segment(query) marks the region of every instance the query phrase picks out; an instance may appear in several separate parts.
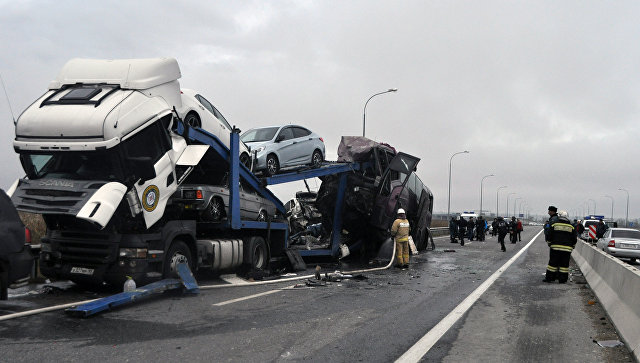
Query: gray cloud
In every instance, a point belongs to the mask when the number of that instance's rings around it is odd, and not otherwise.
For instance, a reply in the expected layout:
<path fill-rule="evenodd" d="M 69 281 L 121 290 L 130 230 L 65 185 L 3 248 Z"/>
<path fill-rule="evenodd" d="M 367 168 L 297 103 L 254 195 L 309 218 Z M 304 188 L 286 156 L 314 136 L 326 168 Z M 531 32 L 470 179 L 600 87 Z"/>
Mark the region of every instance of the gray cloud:
<path fill-rule="evenodd" d="M 493 173 L 498 176 L 485 180 L 485 205 L 494 211 L 497 186 L 508 185 L 501 193 L 502 210 L 508 192 L 516 192 L 534 212 L 544 213 L 550 203 L 565 209 L 583 210 L 586 199 L 597 199 L 599 214 L 611 210 L 606 194 L 615 196 L 617 217 L 623 216 L 626 194 L 616 190 L 621 187 L 631 190 L 631 216 L 640 216 L 640 200 L 635 193 L 639 104 L 640 48 L 637 44 L 640 26 L 636 19 L 640 5 L 636 2 L 533 1 L 529 2 L 316 1 L 157 2 L 18 2 L 0 1 L 0 67 L 16 116 L 42 93 L 66 61 L 74 57 L 113 58 L 172 56 L 178 59 L 183 73 L 182 86 L 200 90 L 217 105 L 229 120 L 242 128 L 292 122 L 304 124 L 324 136 L 328 150 L 335 152 L 341 135 L 356 135 L 362 132 L 362 108 L 369 95 L 396 86 L 399 92 L 377 97 L 367 106 L 367 135 L 421 157 L 419 175 L 435 194 L 435 210 L 446 211 L 449 156 L 468 148 L 472 153 L 453 158 L 452 211 L 478 209 L 481 177 Z M 0 175 L 0 186 L 7 188 L 22 172 L 11 145 L 13 131 L 0 134 L 0 161 L 6 171 Z M 3 96 L 0 111 L 6 130 L 11 130 L 11 116 Z"/>

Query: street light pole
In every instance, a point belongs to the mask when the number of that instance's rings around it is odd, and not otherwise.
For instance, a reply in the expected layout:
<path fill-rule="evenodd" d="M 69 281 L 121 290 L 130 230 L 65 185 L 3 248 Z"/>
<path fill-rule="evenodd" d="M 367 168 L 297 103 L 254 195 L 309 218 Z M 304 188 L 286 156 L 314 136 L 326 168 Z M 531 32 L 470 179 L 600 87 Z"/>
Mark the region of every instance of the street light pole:
<path fill-rule="evenodd" d="M 504 188 L 507 188 L 507 186 L 502 186 L 498 188 L 497 187 L 496 198 L 496 218 L 499 217 L 499 191 Z"/>
<path fill-rule="evenodd" d="M 380 92 L 372 95 L 366 102 L 364 106 L 363 115 L 363 137 L 365 137 L 366 113 L 366 109 L 367 105 L 372 98 L 378 95 L 379 95 L 392 92 L 397 92 L 397 89 L 395 88 L 391 88 L 386 91 Z"/>
<path fill-rule="evenodd" d="M 614 219 L 614 198 L 611 196 L 607 195 L 603 196 L 611 199 L 611 216 L 612 222 Z"/>
<path fill-rule="evenodd" d="M 466 149 L 465 151 L 457 152 L 453 154 L 450 158 L 449 167 L 449 173 L 448 192 L 448 205 L 447 220 L 451 219 L 450 218 L 450 210 L 451 182 L 451 170 L 452 160 L 455 155 L 466 153 L 470 153 Z"/>
<path fill-rule="evenodd" d="M 516 216 L 516 209 L 517 201 L 523 198 L 519 197 L 517 198 L 515 198 L 514 201 L 514 212 L 513 216 Z"/>
<path fill-rule="evenodd" d="M 510 193 L 508 193 L 506 200 L 506 210 L 507 216 L 508 218 L 509 206 L 509 201 L 510 195 L 514 195 L 518 193 L 512 192 Z"/>
<path fill-rule="evenodd" d="M 483 210 L 483 183 L 485 178 L 496 176 L 494 174 L 490 174 L 483 177 L 481 181 L 480 198 L 480 209 L 479 213 L 481 217 L 482 216 Z"/>
<path fill-rule="evenodd" d="M 628 190 L 627 190 L 623 188 L 618 188 L 618 190 L 625 191 L 627 195 L 626 208 L 626 212 L 625 227 L 628 227 L 628 220 L 629 202 L 629 194 Z"/>

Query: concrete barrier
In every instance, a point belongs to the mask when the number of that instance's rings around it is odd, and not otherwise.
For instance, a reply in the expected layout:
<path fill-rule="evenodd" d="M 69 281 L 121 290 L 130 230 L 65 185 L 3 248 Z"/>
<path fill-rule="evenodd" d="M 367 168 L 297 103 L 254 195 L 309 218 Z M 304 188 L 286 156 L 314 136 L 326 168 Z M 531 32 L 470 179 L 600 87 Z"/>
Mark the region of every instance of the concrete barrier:
<path fill-rule="evenodd" d="M 613 322 L 621 337 L 635 356 L 636 360 L 640 361 L 640 270 L 623 262 L 617 258 L 607 254 L 591 245 L 580 240 L 572 254 L 572 257 L 582 272 L 586 280 Z"/>

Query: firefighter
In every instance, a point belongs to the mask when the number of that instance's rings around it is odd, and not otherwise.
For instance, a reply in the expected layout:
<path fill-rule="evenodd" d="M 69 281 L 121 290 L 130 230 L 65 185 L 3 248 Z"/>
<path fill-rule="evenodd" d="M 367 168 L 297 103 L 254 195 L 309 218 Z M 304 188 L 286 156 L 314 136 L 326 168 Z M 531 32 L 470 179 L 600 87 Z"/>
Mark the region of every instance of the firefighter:
<path fill-rule="evenodd" d="M 557 280 L 561 283 L 566 283 L 568 279 L 570 256 L 573 249 L 577 241 L 577 235 L 574 227 L 569 219 L 566 211 L 561 211 L 557 214 L 557 208 L 553 206 L 548 207 L 550 219 L 545 226 L 545 238 L 550 248 L 550 256 L 545 278 L 542 282 L 552 282 Z"/>
<path fill-rule="evenodd" d="M 397 219 L 393 223 L 391 230 L 391 235 L 394 237 L 396 246 L 396 266 L 400 268 L 409 268 L 409 242 L 410 226 L 409 222 L 406 218 L 405 210 L 401 208 L 397 210 Z"/>

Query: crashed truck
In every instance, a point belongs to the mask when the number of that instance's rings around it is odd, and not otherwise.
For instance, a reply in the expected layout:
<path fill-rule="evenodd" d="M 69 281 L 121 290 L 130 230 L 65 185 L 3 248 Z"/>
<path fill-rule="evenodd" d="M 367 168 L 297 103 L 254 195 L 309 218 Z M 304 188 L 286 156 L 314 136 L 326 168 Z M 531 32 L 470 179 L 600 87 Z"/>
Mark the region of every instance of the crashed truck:
<path fill-rule="evenodd" d="M 344 193 L 344 205 L 341 212 L 340 257 L 357 251 L 364 261 L 374 259 L 385 242 L 390 243 L 389 230 L 396 217 L 396 211 L 400 208 L 405 209 L 411 226 L 411 235 L 419 251 L 427 248 L 430 232 L 429 228 L 432 220 L 433 195 L 416 174 L 418 158 L 402 152 L 398 152 L 390 145 L 376 142 L 364 137 L 354 136 L 343 136 L 338 149 L 338 162 L 357 163 L 362 167 L 347 175 L 346 180 L 341 180 L 341 175 L 329 175 L 321 178 L 322 183 L 317 193 L 309 190 L 296 193 L 296 197 L 286 204 L 291 232 L 290 247 L 303 249 L 302 255 L 314 255 L 309 250 L 320 247 L 328 248 L 332 243 L 331 238 L 334 234 L 331 228 L 336 217 L 335 202 L 337 194 Z"/>
<path fill-rule="evenodd" d="M 239 162 L 239 130 L 232 131 L 230 145 L 223 144 L 217 137 L 202 129 L 189 127 L 174 112 L 181 107 L 179 79 L 182 75 L 174 58 L 107 60 L 74 59 L 67 63 L 45 93 L 24 111 L 16 121 L 14 146 L 26 175 L 14 183 L 8 192 L 18 210 L 41 214 L 48 228 L 41 241 L 40 270 L 46 276 L 85 284 L 106 283 L 121 284 L 129 275 L 138 282 L 147 282 L 175 275 L 178 263 L 185 262 L 194 270 L 265 269 L 272 262 L 283 262 L 289 249 L 289 226 L 284 219 L 286 211 L 281 201 L 268 190 L 267 185 L 316 177 L 325 178 L 317 204 L 322 213 L 324 230 L 330 230 L 330 248 L 300 251 L 300 255 L 338 255 L 337 245 L 345 242 L 356 250 L 363 241 L 344 241 L 343 234 L 354 230 L 355 223 L 348 212 L 343 224 L 342 213 L 364 193 L 377 196 L 362 210 L 368 221 L 379 221 L 375 243 L 381 243 L 386 231 L 382 222 L 393 212 L 387 203 L 381 212 L 375 208 L 379 198 L 404 206 L 403 191 L 396 190 L 399 184 L 410 185 L 416 162 L 397 161 L 399 168 L 390 168 L 396 160 L 390 158 L 348 162 L 259 179 L 244 165 Z M 199 176 L 211 174 L 216 179 L 229 172 L 229 212 L 226 219 L 215 223 L 204 223 L 184 215 L 170 199 L 181 183 L 188 182 L 192 173 Z M 240 219 L 238 196 L 240 180 L 250 185 L 256 193 L 274 203 L 278 213 L 267 221 L 246 221 Z M 429 225 L 432 197 L 427 196 L 429 213 L 424 222 Z M 337 193 L 333 203 L 329 199 Z"/>

